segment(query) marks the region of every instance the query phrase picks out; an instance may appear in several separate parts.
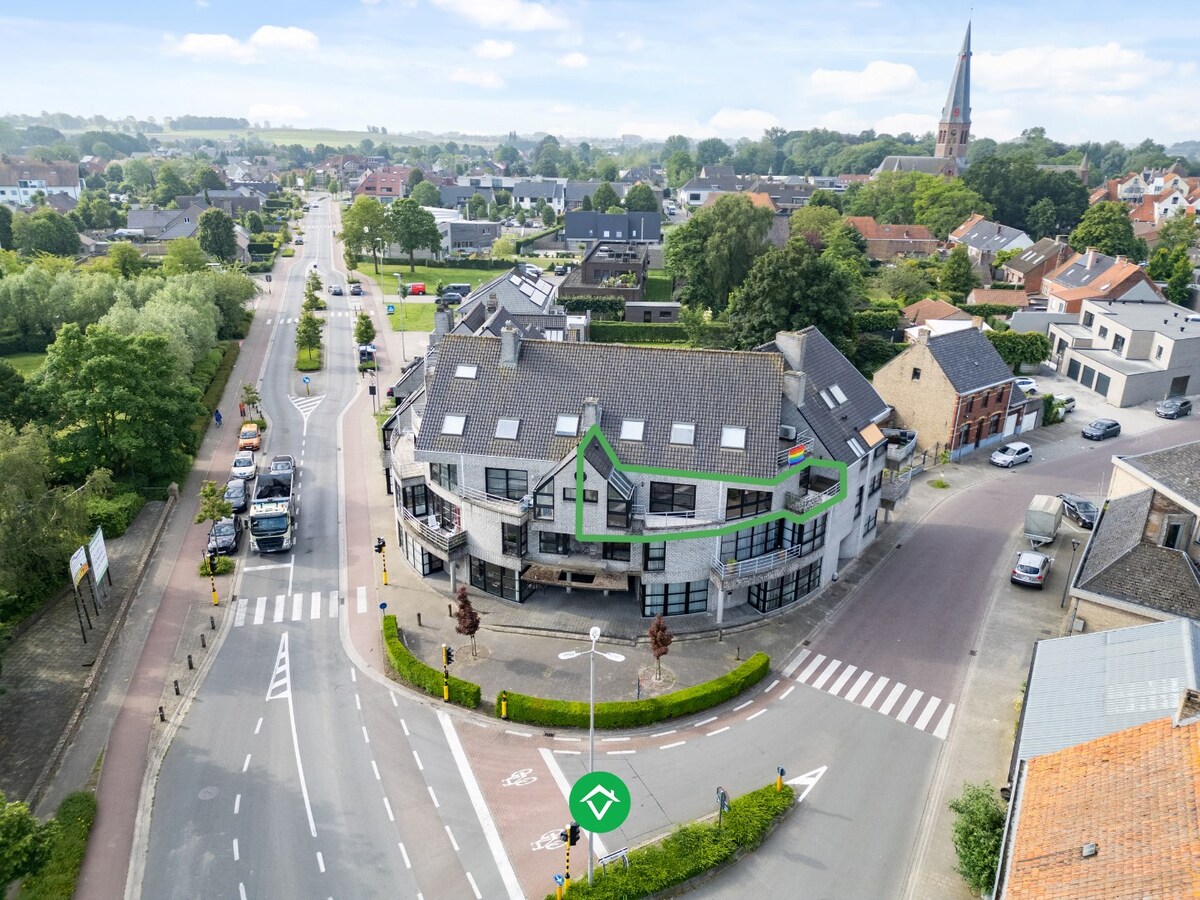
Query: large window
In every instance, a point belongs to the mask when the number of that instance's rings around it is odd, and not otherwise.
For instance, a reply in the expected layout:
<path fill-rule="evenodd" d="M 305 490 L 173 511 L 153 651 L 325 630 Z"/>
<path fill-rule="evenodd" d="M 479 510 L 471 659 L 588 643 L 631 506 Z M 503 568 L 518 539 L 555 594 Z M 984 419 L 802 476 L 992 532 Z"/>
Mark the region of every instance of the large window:
<path fill-rule="evenodd" d="M 806 555 L 824 546 L 827 526 L 827 515 L 823 515 L 800 524 L 790 522 L 785 525 L 782 546 L 789 547 L 800 546 L 800 555 Z"/>
<path fill-rule="evenodd" d="M 642 584 L 643 617 L 652 617 L 659 614 L 672 615 L 705 612 L 708 606 L 708 589 L 709 583 L 707 579 L 698 581 L 670 584 Z"/>
<path fill-rule="evenodd" d="M 665 542 L 644 543 L 644 569 L 647 571 L 665 571 L 666 544 Z"/>
<path fill-rule="evenodd" d="M 506 599 L 516 601 L 520 599 L 518 588 L 518 574 L 516 570 L 510 569 L 471 557 L 470 578 L 472 586 L 487 593 Z"/>
<path fill-rule="evenodd" d="M 872 496 L 881 490 L 883 479 L 883 472 L 879 471 L 873 478 L 871 482 L 869 494 Z"/>
<path fill-rule="evenodd" d="M 607 500 L 607 526 L 613 528 L 626 529 L 630 527 L 632 507 L 631 500 L 624 497 L 610 485 L 608 489 Z"/>
<path fill-rule="evenodd" d="M 457 469 L 457 465 L 453 464 L 446 464 L 430 463 L 430 477 L 433 482 L 448 490 L 456 492 L 458 487 Z"/>
<path fill-rule="evenodd" d="M 777 579 L 773 579 L 751 586 L 748 592 L 748 603 L 761 612 L 768 612 L 798 601 L 820 586 L 822 562 L 818 560 L 805 568 Z"/>
<path fill-rule="evenodd" d="M 542 530 L 539 534 L 539 548 L 540 552 L 548 554 L 566 555 L 570 554 L 570 533 L 556 533 Z"/>
<path fill-rule="evenodd" d="M 731 488 L 727 490 L 726 520 L 737 519 L 770 512 L 772 504 L 772 494 L 768 492 Z"/>
<path fill-rule="evenodd" d="M 424 516 L 428 514 L 428 491 L 425 483 L 402 487 L 402 507 L 415 516 Z"/>
<path fill-rule="evenodd" d="M 583 503 L 598 503 L 598 491 L 585 488 L 583 491 Z M 564 487 L 562 490 L 562 500 L 573 503 L 576 499 L 576 489 L 573 487 Z"/>
<path fill-rule="evenodd" d="M 603 545 L 603 559 L 607 560 L 622 561 L 628 562 L 631 558 L 631 545 L 626 542 L 605 542 Z"/>
<path fill-rule="evenodd" d="M 527 555 L 528 535 L 528 523 L 509 523 L 505 522 L 501 524 L 502 534 L 502 554 L 509 556 L 521 557 Z"/>
<path fill-rule="evenodd" d="M 863 532 L 863 536 L 865 537 L 876 527 L 878 515 L 878 511 L 877 510 L 867 517 Z"/>
<path fill-rule="evenodd" d="M 761 556 L 779 549 L 781 536 L 781 522 L 774 521 L 744 529 L 721 537 L 721 561 L 744 560 Z"/>
<path fill-rule="evenodd" d="M 553 520 L 555 515 L 554 500 L 554 481 L 548 481 L 534 494 L 535 510 L 535 518 L 542 520 Z"/>
<path fill-rule="evenodd" d="M 695 485 L 691 485 L 657 482 L 651 482 L 649 492 L 649 513 L 695 512 L 696 490 Z"/>
<path fill-rule="evenodd" d="M 492 468 L 487 468 L 485 472 L 486 484 L 486 494 L 518 501 L 528 494 L 528 475 L 526 470 L 519 470 Z"/>

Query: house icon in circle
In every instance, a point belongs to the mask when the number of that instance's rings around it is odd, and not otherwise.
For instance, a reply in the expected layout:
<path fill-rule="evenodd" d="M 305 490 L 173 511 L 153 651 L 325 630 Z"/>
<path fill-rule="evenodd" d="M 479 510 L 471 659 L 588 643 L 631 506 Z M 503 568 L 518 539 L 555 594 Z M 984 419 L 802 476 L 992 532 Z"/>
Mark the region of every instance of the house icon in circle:
<path fill-rule="evenodd" d="M 597 821 L 601 820 L 614 803 L 620 802 L 618 796 L 602 785 L 598 784 L 578 802 L 586 803 L 590 808 Z M 600 794 L 600 806 L 598 807 L 596 798 Z"/>

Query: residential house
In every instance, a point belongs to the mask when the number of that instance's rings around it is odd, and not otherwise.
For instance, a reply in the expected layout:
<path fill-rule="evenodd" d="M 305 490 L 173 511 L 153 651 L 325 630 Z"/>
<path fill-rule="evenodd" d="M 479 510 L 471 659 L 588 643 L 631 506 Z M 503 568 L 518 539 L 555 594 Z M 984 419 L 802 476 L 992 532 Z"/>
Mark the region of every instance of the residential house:
<path fill-rule="evenodd" d="M 53 161 L 49 163 L 15 157 L 0 156 L 0 204 L 16 207 L 25 207 L 33 205 L 35 197 L 39 192 L 47 197 L 56 194 L 65 194 L 78 202 L 84 189 L 84 183 L 79 174 L 79 165 L 71 161 Z"/>
<path fill-rule="evenodd" d="M 60 214 L 65 215 L 75 209 L 78 205 L 79 201 L 68 194 L 64 193 L 51 193 L 45 199 L 46 205 Z"/>
<path fill-rule="evenodd" d="M 1030 300 L 1028 294 L 1025 290 L 1012 290 L 989 288 L 975 288 L 968 295 L 966 299 L 966 306 L 979 305 L 996 305 L 1010 307 L 1015 310 L 1030 307 Z"/>
<path fill-rule="evenodd" d="M 566 211 L 578 210 L 582 208 L 583 202 L 585 197 L 591 198 L 604 182 L 596 181 L 566 181 L 563 190 L 563 204 Z M 635 185 L 621 182 L 616 182 L 609 185 L 617 196 L 619 200 L 623 201 L 630 188 Z M 661 199 L 661 190 L 655 190 L 656 195 Z"/>
<path fill-rule="evenodd" d="M 490 188 L 443 184 L 438 187 L 442 207 L 463 209 L 467 207 L 471 197 L 478 193 L 490 205 L 495 202 L 495 191 Z"/>
<path fill-rule="evenodd" d="M 918 432 L 920 449 L 936 447 L 949 450 L 953 460 L 982 447 L 998 443 L 1011 435 L 1035 426 L 1036 412 L 1031 413 L 1021 392 L 1013 386 L 1013 373 L 981 330 L 970 328 L 932 337 L 921 329 L 916 341 L 878 370 L 871 383 L 895 412 L 893 425 Z"/>
<path fill-rule="evenodd" d="M 1200 322 L 1188 320 L 1188 309 L 1155 296 L 1147 299 L 1099 300 L 1081 300 L 1077 308 L 1077 322 L 1047 325 L 1053 361 L 1059 372 L 1099 394 L 1113 407 L 1127 407 L 1149 401 L 1195 393 L 1200 382 Z"/>
<path fill-rule="evenodd" d="M 758 179 L 746 188 L 746 192 L 753 198 L 762 195 L 768 196 L 775 211 L 788 215 L 794 211 L 807 205 L 812 195 L 818 188 L 811 183 Z"/>
<path fill-rule="evenodd" d="M 1186 183 L 1180 188 L 1172 187 L 1157 193 L 1144 196 L 1140 202 L 1130 210 L 1130 218 L 1133 222 L 1145 225 L 1159 225 L 1166 220 L 1177 215 L 1196 215 L 1200 199 L 1200 179 L 1193 179 L 1198 185 L 1194 187 Z"/>
<path fill-rule="evenodd" d="M 185 237 L 195 237 L 200 215 L 208 208 L 200 205 L 192 205 L 184 209 L 131 209 L 128 214 L 126 228 L 120 230 L 130 237 L 139 237 L 146 240 L 165 241 Z"/>
<path fill-rule="evenodd" d="M 622 297 L 627 305 L 640 303 L 644 295 L 644 288 L 649 262 L 649 254 L 644 244 L 598 241 L 588 249 L 580 265 L 569 272 L 559 287 L 559 296 L 564 299 L 580 297 Z M 677 316 L 677 303 L 674 309 L 665 310 L 659 321 L 674 322 Z M 634 322 L 626 313 L 626 319 Z"/>
<path fill-rule="evenodd" d="M 974 214 L 948 235 L 951 244 L 963 244 L 973 265 L 986 273 L 985 283 L 991 282 L 991 265 L 996 255 L 1003 251 L 1022 250 L 1031 246 L 1034 242 L 1022 231 L 1012 227 L 989 221 L 983 215 Z"/>
<path fill-rule="evenodd" d="M 957 320 L 969 322 L 972 318 L 970 313 L 946 301 L 930 298 L 925 298 L 903 308 L 902 315 L 905 320 L 915 326 L 922 326 L 934 320 Z"/>
<path fill-rule="evenodd" d="M 740 194 L 747 198 L 753 206 L 768 209 L 774 214 L 780 214 L 780 209 L 768 193 L 755 191 L 744 191 Z M 726 194 L 714 192 L 709 194 L 700 208 L 710 208 L 722 197 Z"/>
<path fill-rule="evenodd" d="M 890 261 L 899 258 L 927 257 L 938 252 L 938 242 L 927 226 L 900 224 L 880 224 L 871 216 L 848 216 L 845 221 L 859 231 L 866 243 L 866 254 L 871 260 Z"/>
<path fill-rule="evenodd" d="M 357 183 L 368 167 L 367 158 L 359 154 L 335 154 L 327 157 L 324 161 L 314 168 L 314 173 L 317 184 L 325 185 L 330 177 L 337 180 L 342 190 L 352 189 Z"/>
<path fill-rule="evenodd" d="M 1043 279 L 1046 274 L 1060 267 L 1065 260 L 1072 252 L 1066 242 L 1047 237 L 1041 239 L 1001 266 L 1000 279 L 1006 283 L 1022 285 L 1028 295 L 1037 295 L 1041 293 Z"/>
<path fill-rule="evenodd" d="M 924 324 L 911 326 L 904 329 L 905 341 L 911 343 L 917 341 L 920 336 L 933 337 L 969 329 L 986 332 L 994 330 L 980 317 L 976 316 L 963 319 L 952 317 L 927 320 Z"/>
<path fill-rule="evenodd" d="M 612 214 L 595 211 L 575 211 L 566 213 L 563 240 L 573 247 L 586 247 L 597 241 L 612 241 L 645 244 L 656 244 L 662 242 L 662 213 L 636 212 Z"/>
<path fill-rule="evenodd" d="M 212 207 L 219 208 L 235 219 L 239 218 L 243 213 L 251 211 L 260 212 L 268 196 L 245 185 L 230 189 L 213 189 L 200 192 L 194 195 L 176 196 L 175 201 L 178 208 L 185 208 L 189 206 Z"/>
<path fill-rule="evenodd" d="M 566 202 L 565 179 L 539 180 L 523 180 L 515 182 L 511 190 L 514 207 L 519 207 L 527 211 L 533 211 L 537 206 L 539 201 L 543 201 L 558 215 L 563 214 Z"/>
<path fill-rule="evenodd" d="M 489 317 L 500 311 L 515 320 L 522 330 L 537 329 L 539 338 L 551 341 L 562 341 L 568 338 L 567 315 L 558 302 L 558 285 L 548 280 L 524 273 L 514 268 L 477 287 L 460 304 L 451 331 L 459 335 L 479 334 Z"/>
<path fill-rule="evenodd" d="M 81 156 L 79 162 L 79 166 L 87 175 L 98 174 L 102 174 L 108 165 L 108 161 L 98 156 L 90 155 Z"/>
<path fill-rule="evenodd" d="M 461 577 L 477 590 L 515 602 L 536 602 L 539 592 L 590 591 L 646 616 L 705 615 L 718 623 L 748 621 L 808 598 L 876 537 L 883 457 L 888 445 L 877 424 L 889 411 L 865 379 L 815 330 L 784 335 L 755 353 L 526 340 L 514 326 L 499 335 L 439 335 L 426 358 L 423 385 L 410 393 L 384 426 L 399 545 L 406 561 L 423 576 L 448 571 L 452 590 Z M 727 527 L 735 529 L 718 537 L 688 535 Z M 652 466 L 662 474 L 631 471 L 627 466 Z M 743 479 L 780 480 L 749 488 Z M 576 510 L 582 505 L 582 527 L 577 531 Z M 589 437 L 596 428 L 606 444 Z"/>
<path fill-rule="evenodd" d="M 665 181 L 665 170 L 661 165 L 653 164 L 647 166 L 635 166 L 623 171 L 619 172 L 619 181 L 631 186 L 638 183 L 644 183 L 656 188 L 657 192 L 661 193 L 661 187 Z"/>
<path fill-rule="evenodd" d="M 695 207 L 703 206 L 712 194 L 738 193 L 748 186 L 747 180 L 735 174 L 732 166 L 704 166 L 698 175 L 691 179 L 676 192 L 680 204 Z"/>
<path fill-rule="evenodd" d="M 411 166 L 380 165 L 365 170 L 352 192 L 352 197 L 364 196 L 377 198 L 381 203 L 387 204 L 407 196 L 408 180 L 414 170 Z"/>
<path fill-rule="evenodd" d="M 1114 456 L 1107 500 L 1085 548 L 1069 592 L 1076 603 L 1076 617 L 1092 631 L 1181 617 L 1200 621 L 1200 470 L 1200 441 L 1129 456 Z"/>
<path fill-rule="evenodd" d="M 1075 253 L 1058 267 L 1043 276 L 1041 291 L 1047 298 L 1048 311 L 1058 313 L 1079 313 L 1085 300 L 1121 300 L 1137 302 L 1161 302 L 1166 298 L 1140 266 L 1125 257 L 1113 257 L 1100 253 L 1094 248 L 1088 248 L 1085 253 Z"/>
<path fill-rule="evenodd" d="M 442 237 L 442 253 L 449 255 L 464 255 L 488 253 L 495 241 L 501 236 L 501 223 L 481 220 L 469 221 L 456 216 L 451 219 L 439 219 L 436 224 Z"/>

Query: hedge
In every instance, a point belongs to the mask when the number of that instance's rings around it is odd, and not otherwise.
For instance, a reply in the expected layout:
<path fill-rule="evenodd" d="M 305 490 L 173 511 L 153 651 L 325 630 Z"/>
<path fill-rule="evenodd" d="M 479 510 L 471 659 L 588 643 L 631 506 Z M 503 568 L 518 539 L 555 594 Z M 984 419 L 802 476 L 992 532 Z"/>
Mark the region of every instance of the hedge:
<path fill-rule="evenodd" d="M 194 424 L 197 444 L 211 421 L 212 414 L 218 407 L 237 360 L 240 349 L 239 344 L 236 340 L 224 341 L 206 356 L 196 367 L 192 374 L 193 383 L 200 382 L 197 386 L 202 386 L 204 373 L 212 372 L 202 398 L 202 403 L 206 411 L 197 418 Z M 219 361 L 213 365 L 217 353 L 221 354 Z"/>
<path fill-rule="evenodd" d="M 98 527 L 103 528 L 105 537 L 110 539 L 123 535 L 146 501 L 137 492 L 114 493 L 108 497 L 89 497 L 86 501 L 89 531 L 93 532 Z"/>
<path fill-rule="evenodd" d="M 769 657 L 762 652 L 754 654 L 737 668 L 715 679 L 664 695 L 632 701 L 613 701 L 597 703 L 595 707 L 595 725 L 599 728 L 632 728 L 651 724 L 705 710 L 731 699 L 763 679 L 769 671 Z M 507 691 L 507 711 L 509 721 L 541 726 L 587 727 L 589 723 L 589 703 L 581 701 L 567 701 L 534 697 Z M 499 716 L 500 704 L 498 696 L 496 709 Z"/>
<path fill-rule="evenodd" d="M 20 353 L 38 353 L 45 352 L 50 344 L 55 340 L 54 335 L 34 334 L 6 333 L 0 335 L 0 356 L 8 356 Z"/>
<path fill-rule="evenodd" d="M 318 349 L 310 355 L 308 351 L 298 351 L 295 367 L 296 371 L 307 372 L 319 371 L 322 367 L 322 350 Z"/>
<path fill-rule="evenodd" d="M 79 870 L 83 860 L 90 832 L 96 816 L 96 801 L 94 795 L 86 790 L 68 794 L 59 806 L 54 819 L 58 826 L 57 832 L 52 841 L 49 859 L 38 873 L 23 880 L 17 895 L 18 900 L 68 900 L 74 895 Z"/>
<path fill-rule="evenodd" d="M 400 680 L 429 694 L 439 698 L 443 696 L 443 672 L 422 662 L 404 646 L 401 632 L 396 623 L 396 615 L 388 614 L 383 617 L 382 631 L 387 656 L 393 670 Z M 449 680 L 450 701 L 468 708 L 476 708 L 480 705 L 482 693 L 479 685 L 451 676 Z"/>
<path fill-rule="evenodd" d="M 615 320 L 622 320 L 624 313 L 625 301 L 622 297 L 607 295 L 601 296 L 575 296 L 566 298 L 560 297 L 559 302 L 567 312 L 581 314 L 590 310 L 593 315 Z"/>
<path fill-rule="evenodd" d="M 756 849 L 795 802 L 794 788 L 785 784 L 780 792 L 770 785 L 731 800 L 719 830 L 715 821 L 682 826 L 660 841 L 628 852 L 628 868 L 618 865 L 595 872 L 592 886 L 587 884 L 586 878 L 574 879 L 565 893 L 565 897 L 589 900 L 629 900 L 651 896 L 688 881 L 735 859 L 741 854 Z"/>
<path fill-rule="evenodd" d="M 855 312 L 854 316 L 857 329 L 860 333 L 867 332 L 889 331 L 894 330 L 899 326 L 899 313 L 894 310 L 885 310 L 867 309 Z"/>
<path fill-rule="evenodd" d="M 563 230 L 565 225 L 560 223 L 544 229 L 529 236 L 516 240 L 515 245 L 516 252 L 520 254 L 524 249 L 540 239 Z"/>
<path fill-rule="evenodd" d="M 415 265 L 435 269 L 440 268 L 504 271 L 511 269 L 517 265 L 519 261 L 514 259 L 482 258 L 422 259 L 418 257 L 414 259 Z M 408 257 L 398 258 L 387 257 L 382 261 L 386 265 L 403 266 L 407 267 L 409 263 Z"/>
<path fill-rule="evenodd" d="M 1010 316 L 1015 312 L 1021 309 L 1021 307 L 1012 306 L 1001 304 L 972 304 L 970 305 L 963 305 L 959 308 L 969 313 L 973 316 L 979 316 L 985 318 L 989 318 L 995 316 Z"/>
<path fill-rule="evenodd" d="M 634 343 L 643 342 L 666 343 L 672 342 L 687 343 L 690 337 L 684 326 L 678 323 L 664 324 L 620 322 L 593 322 L 590 329 L 590 338 L 593 342 L 604 343 Z"/>

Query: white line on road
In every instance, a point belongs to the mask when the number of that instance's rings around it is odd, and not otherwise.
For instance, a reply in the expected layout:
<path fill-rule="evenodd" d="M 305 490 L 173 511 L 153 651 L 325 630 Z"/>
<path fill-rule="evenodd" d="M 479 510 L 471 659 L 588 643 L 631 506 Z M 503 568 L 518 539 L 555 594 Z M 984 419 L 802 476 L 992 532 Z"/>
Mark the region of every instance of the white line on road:
<path fill-rule="evenodd" d="M 357 682 L 356 669 L 351 666 L 350 673 L 351 681 L 355 683 Z"/>
<path fill-rule="evenodd" d="M 547 768 L 563 796 L 564 800 L 569 802 L 571 787 L 552 753 L 545 748 L 538 748 L 540 753 Z M 591 835 L 595 853 L 599 856 L 608 856 L 608 851 L 600 835 L 593 833 Z"/>
<path fill-rule="evenodd" d="M 239 793 L 235 795 L 234 811 L 234 815 L 239 814 L 240 810 L 240 806 L 241 794 Z"/>
<path fill-rule="evenodd" d="M 400 721 L 402 726 L 402 729 L 406 737 L 407 736 L 411 736 L 407 725 L 403 717 Z M 395 706 L 395 696 L 393 693 L 393 702 Z"/>
<path fill-rule="evenodd" d="M 724 732 L 729 730 L 730 726 L 725 726 L 718 729 L 707 733 L 707 736 L 713 736 Z"/>
<path fill-rule="evenodd" d="M 411 863 L 406 850 L 403 843 L 399 841 L 398 845 L 403 858 L 404 864 L 407 869 L 412 869 Z"/>
<path fill-rule="evenodd" d="M 811 651 L 804 649 L 787 665 L 783 671 L 783 675 L 790 678 L 803 661 L 811 654 Z"/>
<path fill-rule="evenodd" d="M 836 696 L 841 690 L 854 672 L 858 671 L 856 666 L 851 665 L 845 668 L 834 683 L 829 689 L 828 693 Z"/>
<path fill-rule="evenodd" d="M 476 900 L 482 900 L 482 895 L 479 890 L 471 873 L 469 871 L 465 873 L 468 880 L 474 893 Z"/>
<path fill-rule="evenodd" d="M 568 742 L 582 742 L 582 738 L 574 737 L 569 737 L 555 736 L 553 739 L 557 741 Z"/>
<path fill-rule="evenodd" d="M 362 726 L 362 731 L 365 743 L 369 744 L 370 741 L 366 726 Z"/>
<path fill-rule="evenodd" d="M 734 707 L 733 711 L 739 711 L 753 704 L 754 700 L 748 700 L 739 705 Z"/>
<path fill-rule="evenodd" d="M 375 777 L 378 782 L 381 778 L 378 767 L 376 761 L 372 758 L 371 763 Z"/>
<path fill-rule="evenodd" d="M 254 618 L 254 624 L 259 625 L 263 623 L 265 616 L 267 598 L 265 596 L 257 598 L 256 602 Z"/>
<path fill-rule="evenodd" d="M 440 804 L 438 802 L 432 786 L 427 786 L 427 789 L 430 795 L 435 808 L 440 808 Z"/>
<path fill-rule="evenodd" d="M 394 822 L 395 818 L 391 807 L 388 799 L 385 795 L 382 800 L 390 822 L 391 821 Z"/>
<path fill-rule="evenodd" d="M 914 724 L 917 729 L 923 731 L 934 714 L 941 701 L 936 697 L 931 697 L 928 703 Z"/>
<path fill-rule="evenodd" d="M 298 621 L 302 618 L 303 612 L 303 595 L 298 593 L 294 595 L 293 601 L 292 620 L 294 621 Z"/>
<path fill-rule="evenodd" d="M 762 693 L 769 693 L 773 688 L 779 684 L 779 679 L 775 679 L 764 689 Z"/>
<path fill-rule="evenodd" d="M 880 714 L 888 715 L 901 695 L 906 690 L 906 685 L 902 683 L 895 683 L 891 691 L 886 699 L 879 709 Z"/>
<path fill-rule="evenodd" d="M 632 739 L 629 737 L 612 737 L 608 738 L 602 738 L 601 741 L 602 743 L 607 742 L 627 742 Z"/>
<path fill-rule="evenodd" d="M 631 755 L 636 753 L 636 750 L 613 750 L 609 751 L 606 751 L 606 755 Z"/>
<path fill-rule="evenodd" d="M 244 883 L 239 882 L 239 896 L 240 900 L 247 900 L 247 895 L 245 889 Z"/>
<path fill-rule="evenodd" d="M 254 732 L 255 735 L 259 734 L 261 727 L 263 723 L 263 718 L 259 716 Z"/>
<path fill-rule="evenodd" d="M 336 618 L 338 614 L 338 595 L 337 591 L 333 591 L 330 595 L 328 609 L 328 617 L 332 618 Z"/>
<path fill-rule="evenodd" d="M 650 736 L 655 738 L 672 735 L 676 733 L 678 729 L 673 729 L 666 731 L 657 733 Z"/>
<path fill-rule="evenodd" d="M 241 570 L 244 572 L 270 570 L 290 567 L 292 563 L 280 563 L 278 564 L 266 564 L 250 566 L 243 566 Z"/>
<path fill-rule="evenodd" d="M 268 700 L 286 698 L 287 702 L 295 757 L 299 782 L 306 810 L 311 836 L 315 838 L 317 834 L 301 758 L 293 699 L 290 688 L 290 670 L 288 634 L 285 630 L 282 635 L 270 686 L 267 695 Z M 275 678 L 282 669 L 283 676 L 282 683 L 284 687 L 283 693 L 272 696 L 271 692 L 276 686 Z M 297 594 L 296 599 L 301 600 L 303 595 Z"/>
<path fill-rule="evenodd" d="M 665 750 L 684 745 L 687 742 L 682 740 L 663 745 L 658 748 L 661 750 Z"/>
<path fill-rule="evenodd" d="M 419 771 L 424 771 L 424 768 L 418 753 L 416 750 L 413 750 L 413 755 L 417 765 Z"/>
<path fill-rule="evenodd" d="M 510 898 L 516 900 L 525 896 L 507 854 L 495 824 L 453 724 L 451 717 L 443 711 L 438 711 L 438 717 L 454 760 L 458 768 L 467 792 L 502 880 Z"/>
<path fill-rule="evenodd" d="M 319 619 L 321 611 L 321 596 L 320 592 L 312 592 L 311 597 L 311 610 L 310 619 Z"/>
<path fill-rule="evenodd" d="M 824 685 L 833 674 L 837 670 L 842 663 L 838 660 L 832 660 L 829 664 L 811 686 L 817 689 L 822 689 Z"/>
<path fill-rule="evenodd" d="M 923 695 L 923 692 L 919 690 L 914 690 L 902 708 L 896 719 L 903 724 L 907 724 L 908 719 Z"/>
<path fill-rule="evenodd" d="M 316 854 L 317 862 L 320 872 L 323 873 L 326 871 L 322 853 L 319 850 Z"/>
<path fill-rule="evenodd" d="M 285 595 L 277 595 L 275 601 L 273 619 L 273 623 L 279 623 L 283 621 L 284 612 L 286 601 Z"/>
<path fill-rule="evenodd" d="M 877 698 L 889 682 L 888 677 L 880 676 L 868 694 L 864 699 L 862 705 L 867 708 L 871 708 Z"/>
<path fill-rule="evenodd" d="M 955 708 L 955 704 L 949 704 L 946 708 L 933 733 L 935 737 L 944 740 L 948 735 L 949 728 Z"/>
<path fill-rule="evenodd" d="M 243 774 L 247 771 L 251 760 L 251 754 L 248 753 L 245 758 L 242 770 Z"/>
<path fill-rule="evenodd" d="M 717 720 L 718 716 L 712 716 L 700 721 L 693 724 L 693 727 L 701 727 Z"/>
<path fill-rule="evenodd" d="M 795 680 L 805 683 L 827 658 L 825 655 L 817 655 Z"/>
<path fill-rule="evenodd" d="M 361 702 L 359 694 L 355 692 L 355 696 L 356 710 L 361 711 Z"/>
<path fill-rule="evenodd" d="M 854 702 L 861 690 L 870 679 L 874 673 L 867 671 L 863 671 L 851 689 L 846 695 L 844 699 Z"/>
<path fill-rule="evenodd" d="M 237 838 L 232 839 L 232 848 L 234 861 L 240 861 L 239 843 Z"/>
<path fill-rule="evenodd" d="M 747 717 L 747 722 L 754 719 L 766 712 L 767 710 L 763 709 L 759 710 Z"/>
<path fill-rule="evenodd" d="M 505 733 L 511 735 L 519 737 L 528 738 L 534 737 L 532 733 L 522 732 L 505 729 Z"/>
<path fill-rule="evenodd" d="M 790 685 L 780 696 L 780 700 L 786 699 L 795 689 L 795 685 Z"/>
<path fill-rule="evenodd" d="M 367 610 L 367 592 L 365 586 L 358 586 L 356 596 L 356 609 L 359 614 L 364 614 Z"/>
<path fill-rule="evenodd" d="M 246 614 L 247 598 L 240 598 L 236 601 L 234 627 L 240 627 L 244 625 Z"/>
<path fill-rule="evenodd" d="M 561 755 L 581 755 L 582 751 L 576 750 L 556 749 L 552 752 Z"/>
<path fill-rule="evenodd" d="M 444 827 L 451 844 L 456 852 L 460 852 L 460 848 L 455 839 L 449 825 L 445 825 Z"/>

